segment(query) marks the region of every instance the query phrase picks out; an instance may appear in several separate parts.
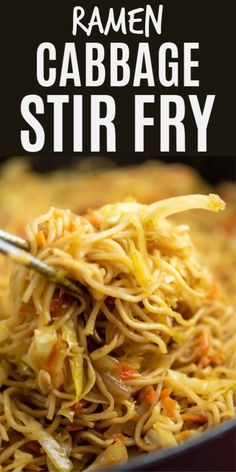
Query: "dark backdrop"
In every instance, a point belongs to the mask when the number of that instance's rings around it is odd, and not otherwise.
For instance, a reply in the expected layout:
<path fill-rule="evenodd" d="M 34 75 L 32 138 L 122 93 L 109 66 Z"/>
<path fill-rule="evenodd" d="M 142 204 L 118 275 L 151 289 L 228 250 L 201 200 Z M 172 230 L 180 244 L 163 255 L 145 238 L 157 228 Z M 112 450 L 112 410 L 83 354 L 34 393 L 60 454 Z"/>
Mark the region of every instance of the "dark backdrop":
<path fill-rule="evenodd" d="M 147 88 L 145 82 L 135 91 L 131 85 L 124 88 L 111 89 L 108 84 L 98 88 L 73 87 L 73 83 L 64 88 L 56 86 L 43 88 L 36 81 L 35 58 L 38 45 L 45 40 L 55 43 L 58 57 L 56 62 L 59 72 L 64 41 L 75 41 L 83 57 L 83 43 L 88 40 L 102 42 L 109 52 L 109 41 L 128 41 L 130 48 L 136 51 L 137 42 L 146 40 L 142 36 L 114 34 L 105 37 L 95 32 L 88 38 L 81 32 L 76 38 L 71 35 L 72 9 L 77 4 L 84 6 L 88 14 L 96 3 L 105 13 L 111 5 L 119 9 L 122 5 L 132 9 L 149 3 L 155 5 L 160 3 L 153 0 L 117 0 L 113 3 L 109 0 L 96 1 L 76 0 L 57 1 L 53 0 L 22 0 L 13 2 L 9 1 L 1 2 L 0 53 L 1 61 L 0 88 L 0 155 L 21 155 L 25 153 L 20 143 L 20 130 L 27 127 L 20 113 L 20 103 L 23 96 L 29 94 L 38 94 L 46 100 L 46 95 L 52 93 L 83 94 L 85 107 L 84 126 L 84 155 L 89 155 L 90 121 L 89 94 L 114 94 L 117 102 L 117 140 L 119 150 L 119 157 L 133 155 L 133 136 L 134 132 L 133 99 L 134 92 L 141 94 L 155 94 L 157 98 L 157 105 L 147 105 L 155 116 L 155 126 L 147 128 L 145 153 L 138 157 L 157 156 L 158 152 L 159 126 L 158 97 L 162 94 L 178 94 L 185 97 L 189 94 L 198 94 L 202 104 L 206 94 L 215 94 L 216 98 L 208 128 L 208 156 L 235 156 L 235 54 L 233 48 L 235 44 L 234 34 L 235 28 L 235 0 L 223 2 L 212 0 L 161 0 L 164 6 L 162 36 L 153 35 L 149 38 L 156 64 L 156 52 L 162 42 L 170 41 L 178 44 L 180 59 L 180 76 L 183 72 L 183 63 L 182 46 L 185 41 L 199 42 L 200 48 L 196 55 L 199 62 L 199 70 L 195 72 L 200 81 L 200 87 L 183 87 L 181 79 L 179 87 L 163 88 L 158 82 L 156 87 Z M 196 148 L 196 128 L 191 110 L 187 107 L 185 120 L 186 128 L 186 150 L 185 157 L 197 155 Z M 41 152 L 41 156 L 52 154 L 52 115 L 50 106 L 44 115 L 38 117 L 47 133 L 47 138 L 44 148 Z M 65 110 L 64 143 L 64 156 L 72 154 L 72 116 L 71 103 Z M 168 156 L 173 156 L 175 152 L 175 138 L 172 143 Z M 105 153 L 103 134 L 101 153 Z M 133 71 L 135 53 L 130 64 Z"/>
<path fill-rule="evenodd" d="M 223 180 L 236 180 L 236 158 L 224 157 L 206 157 L 168 157 L 159 159 L 166 163 L 179 162 L 193 167 L 198 170 L 203 177 L 212 183 L 217 183 Z M 46 172 L 58 169 L 59 168 L 65 168 L 83 160 L 90 158 L 69 156 L 68 157 L 58 156 L 45 157 L 43 156 L 36 156 L 27 158 L 30 160 L 34 169 L 40 172 Z M 119 166 L 140 164 L 149 158 L 138 158 L 134 155 L 131 157 L 112 157 L 111 159 L 115 164 Z M 9 157 L 0 157 L 0 162 L 4 163 Z"/>

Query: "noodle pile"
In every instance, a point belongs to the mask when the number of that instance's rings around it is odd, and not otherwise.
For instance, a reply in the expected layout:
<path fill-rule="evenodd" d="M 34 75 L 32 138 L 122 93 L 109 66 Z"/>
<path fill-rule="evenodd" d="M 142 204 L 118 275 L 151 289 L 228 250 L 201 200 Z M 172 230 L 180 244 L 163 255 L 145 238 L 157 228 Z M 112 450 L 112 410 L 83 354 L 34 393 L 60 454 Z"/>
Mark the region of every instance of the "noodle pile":
<path fill-rule="evenodd" d="M 149 204 L 158 200 L 180 195 L 199 193 L 218 193 L 227 203 L 226 210 L 217 214 L 193 210 L 186 213 L 183 220 L 182 215 L 173 217 L 175 222 L 179 223 L 183 221 L 190 225 L 192 238 L 202 256 L 202 260 L 212 271 L 217 278 L 223 283 L 225 290 L 236 303 L 236 198 L 235 185 L 229 182 L 223 183 L 213 189 L 204 181 L 194 169 L 180 164 L 168 164 L 156 161 L 145 163 L 141 165 L 122 168 L 111 168 L 110 163 L 99 158 L 95 161 L 87 158 L 79 164 L 67 169 L 59 170 L 46 174 L 41 174 L 34 172 L 27 161 L 19 158 L 8 160 L 0 169 L 0 228 L 25 237 L 24 226 L 39 215 L 45 213 L 52 206 L 65 209 L 70 208 L 75 214 L 84 214 L 88 208 L 97 208 L 109 203 L 124 201 L 130 196 L 141 203 Z M 0 304 L 2 295 L 8 288 L 9 265 L 7 259 L 0 258 Z M 214 243 L 209 251 L 209 238 L 214 238 Z M 93 169 L 99 163 L 104 168 L 100 169 Z"/>
<path fill-rule="evenodd" d="M 62 472 L 73 470 L 86 472 L 126 461 L 133 453 L 148 452 L 168 446 L 174 446 L 236 415 L 236 314 L 229 298 L 207 268 L 203 266 L 190 237 L 188 225 L 172 223 L 168 217 L 186 210 L 206 209 L 216 212 L 225 207 L 218 195 L 179 196 L 147 205 L 130 202 L 109 204 L 80 216 L 69 211 L 53 208 L 26 227 L 26 236 L 30 243 L 32 253 L 50 265 L 61 270 L 78 284 L 82 294 L 77 299 L 30 269 L 17 265 L 13 266 L 10 282 L 10 297 L 1 296 L 0 357 L 0 433 L 1 441 L 0 464 L 3 472 L 27 470 Z"/>

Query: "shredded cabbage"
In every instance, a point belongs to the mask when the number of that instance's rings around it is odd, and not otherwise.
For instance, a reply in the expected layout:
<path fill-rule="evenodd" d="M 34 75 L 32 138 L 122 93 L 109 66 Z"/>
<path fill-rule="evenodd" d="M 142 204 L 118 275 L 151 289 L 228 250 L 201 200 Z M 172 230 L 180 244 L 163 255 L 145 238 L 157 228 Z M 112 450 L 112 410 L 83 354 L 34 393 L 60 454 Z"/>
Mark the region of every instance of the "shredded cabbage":
<path fill-rule="evenodd" d="M 190 377 L 183 373 L 169 369 L 168 373 L 170 381 L 173 379 L 192 389 L 196 393 L 200 395 L 206 395 L 214 393 L 222 389 L 228 389 L 236 385 L 236 380 L 220 379 L 211 379 L 207 380 L 203 379 L 199 379 L 195 377 Z M 166 380 L 168 383 L 168 376 Z"/>
<path fill-rule="evenodd" d="M 58 472 L 70 472 L 73 467 L 72 463 L 69 459 L 65 450 L 65 447 L 55 440 L 51 434 L 50 434 L 43 429 L 35 433 L 34 430 L 30 436 L 30 439 L 32 439 L 32 435 L 36 441 L 37 440 L 44 450 L 52 464 L 53 464 Z"/>
<path fill-rule="evenodd" d="M 61 416 L 63 416 L 68 419 L 70 423 L 72 423 L 74 419 L 75 412 L 72 409 L 64 407 L 59 410 L 57 414 Z"/>
<path fill-rule="evenodd" d="M 31 433 L 26 433 L 25 435 L 30 441 L 34 440 L 38 442 L 41 446 L 47 455 L 49 459 L 55 468 L 56 472 L 69 472 L 72 470 L 73 466 L 72 462 L 70 461 L 68 457 L 70 454 L 71 448 L 68 444 L 68 437 L 66 433 L 66 441 L 67 443 L 66 446 L 61 435 L 61 431 L 59 431 L 57 435 L 57 440 L 48 432 L 44 429 L 40 423 L 33 418 L 26 414 L 25 413 L 25 418 L 27 418 L 27 424 L 29 424 L 33 427 Z"/>
<path fill-rule="evenodd" d="M 93 470 L 106 468 L 115 464 L 116 465 L 127 461 L 128 459 L 128 455 L 127 450 L 123 443 L 119 441 L 118 441 L 110 446 L 100 454 L 99 455 L 91 465 L 82 472 L 92 472 Z"/>
<path fill-rule="evenodd" d="M 51 326 L 46 326 L 42 328 L 36 329 L 34 333 L 35 345 L 35 354 L 38 360 L 42 363 L 44 363 L 48 358 L 57 340 L 57 333 L 55 328 L 52 324 Z"/>
<path fill-rule="evenodd" d="M 11 464 L 11 469 L 18 472 L 22 471 L 32 460 L 33 459 L 33 455 L 26 452 L 22 451 L 19 449 L 17 449 L 14 454 L 14 460 Z"/>
<path fill-rule="evenodd" d="M 162 428 L 158 422 L 157 422 L 153 424 L 153 427 L 158 436 L 160 443 L 161 447 L 164 447 L 173 446 L 177 445 L 177 442 L 175 438 L 173 433 L 169 430 Z"/>
<path fill-rule="evenodd" d="M 214 194 L 206 195 L 192 194 L 194 195 L 189 195 L 179 196 L 158 201 L 148 206 L 148 205 L 141 204 L 134 202 L 123 202 L 105 205 L 99 210 L 99 214 L 106 220 L 106 223 L 113 225 L 118 223 L 123 216 L 132 213 L 138 214 L 141 220 L 148 221 L 154 221 L 155 218 L 162 219 L 174 214 L 184 211 L 195 209 L 204 209 L 216 212 L 225 209 L 225 204 L 219 196 Z"/>
<path fill-rule="evenodd" d="M 78 402 L 81 397 L 82 392 L 83 388 L 83 356 L 81 352 L 78 352 L 70 361 L 70 365 L 73 379 L 76 391 L 75 402 Z"/>
<path fill-rule="evenodd" d="M 66 416 L 71 422 L 71 414 L 68 415 L 69 408 L 79 401 L 81 397 L 83 389 L 83 379 L 84 375 L 83 370 L 83 355 L 84 349 L 80 347 L 77 340 L 75 328 L 71 319 L 63 326 L 62 335 L 62 340 L 66 341 L 69 348 L 69 354 L 71 357 L 69 361 L 70 365 L 71 373 L 74 384 L 75 390 L 75 396 L 73 400 L 69 402 L 64 402 L 60 411 L 64 416 Z"/>
<path fill-rule="evenodd" d="M 62 331 L 62 340 L 66 342 L 71 352 L 72 351 L 76 350 L 79 348 L 75 330 L 74 324 L 72 320 L 70 320 L 63 326 Z"/>

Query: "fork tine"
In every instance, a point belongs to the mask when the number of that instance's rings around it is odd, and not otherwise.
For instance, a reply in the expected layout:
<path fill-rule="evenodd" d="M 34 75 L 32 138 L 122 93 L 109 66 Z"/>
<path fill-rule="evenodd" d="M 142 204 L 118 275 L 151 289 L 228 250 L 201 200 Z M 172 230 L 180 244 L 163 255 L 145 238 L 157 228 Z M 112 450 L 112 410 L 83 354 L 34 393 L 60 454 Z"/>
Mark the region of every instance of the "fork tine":
<path fill-rule="evenodd" d="M 0 229 L 0 239 L 1 239 L 14 245 L 15 246 L 16 246 L 27 251 L 31 250 L 30 249 L 30 245 L 29 242 L 22 238 L 18 236 L 12 234 L 6 231 L 4 231 Z"/>
<path fill-rule="evenodd" d="M 77 298 L 80 298 L 83 292 L 79 286 L 72 280 L 66 277 L 66 271 L 60 269 L 56 269 L 50 266 L 37 258 L 33 256 L 28 252 L 4 240 L 0 240 L 0 252 L 9 257 L 13 261 L 21 264 L 33 269 L 39 273 L 45 276 L 52 282 L 56 284 L 60 285 L 65 288 L 67 292 Z"/>

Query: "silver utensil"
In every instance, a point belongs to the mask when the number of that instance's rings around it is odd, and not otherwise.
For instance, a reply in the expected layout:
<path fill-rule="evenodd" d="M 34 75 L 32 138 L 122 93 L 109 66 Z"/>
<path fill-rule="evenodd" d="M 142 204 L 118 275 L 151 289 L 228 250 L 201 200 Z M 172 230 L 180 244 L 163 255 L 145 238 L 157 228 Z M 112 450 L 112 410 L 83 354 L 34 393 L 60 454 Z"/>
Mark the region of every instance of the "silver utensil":
<path fill-rule="evenodd" d="M 30 245 L 29 241 L 17 236 L 2 230 L 0 230 L 0 252 L 14 261 L 28 267 L 45 276 L 50 281 L 58 285 L 63 287 L 67 292 L 76 298 L 80 298 L 83 293 L 81 287 L 74 281 L 67 277 L 66 271 L 52 267 L 31 254 L 30 251 Z"/>

